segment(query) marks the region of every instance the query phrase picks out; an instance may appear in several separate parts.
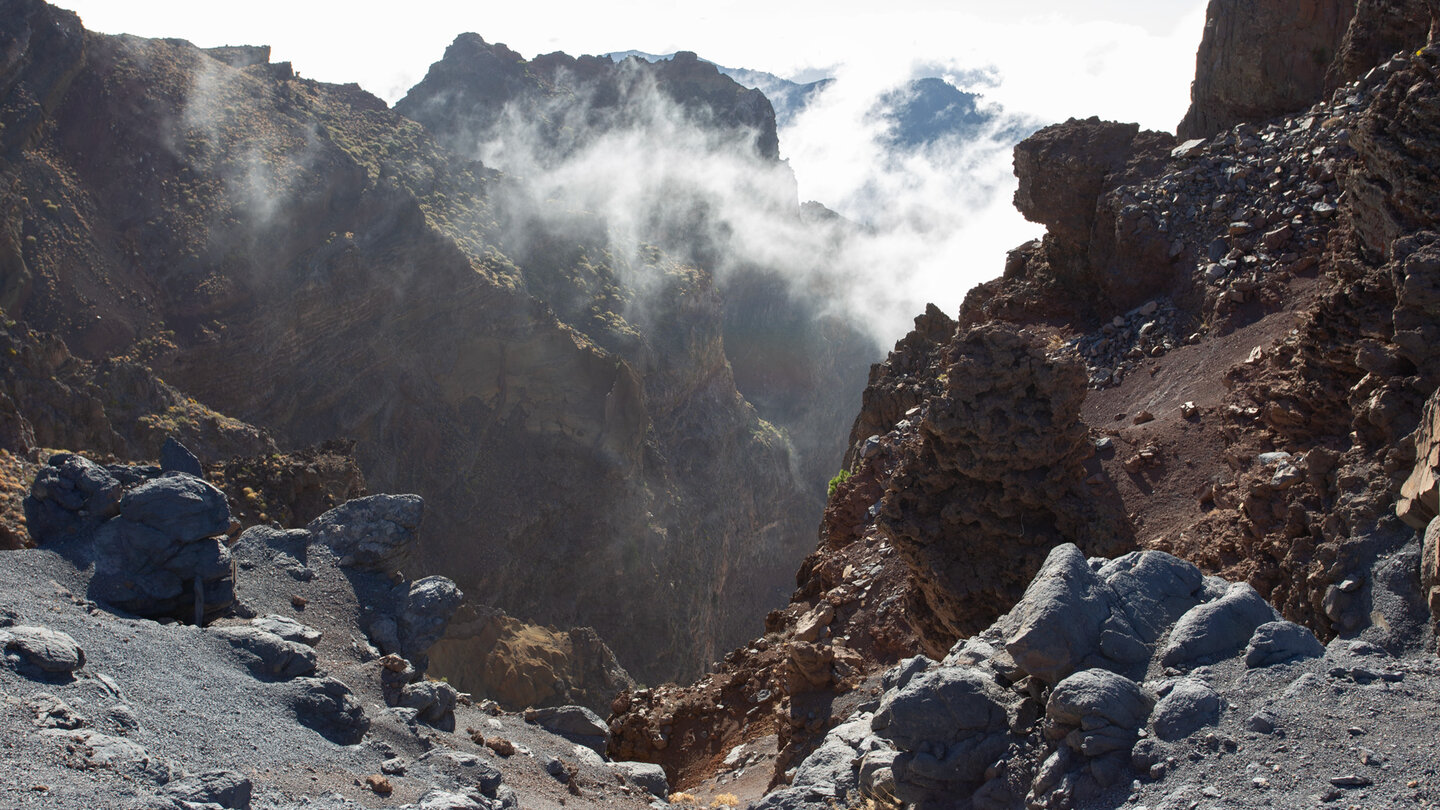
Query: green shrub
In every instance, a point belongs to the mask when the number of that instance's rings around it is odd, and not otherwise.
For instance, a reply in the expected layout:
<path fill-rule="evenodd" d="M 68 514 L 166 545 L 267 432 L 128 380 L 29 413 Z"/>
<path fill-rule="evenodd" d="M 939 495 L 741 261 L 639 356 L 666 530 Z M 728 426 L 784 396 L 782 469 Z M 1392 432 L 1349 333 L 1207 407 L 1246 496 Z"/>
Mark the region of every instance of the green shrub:
<path fill-rule="evenodd" d="M 827 497 L 833 497 L 838 487 L 839 486 L 850 479 L 851 473 L 847 470 L 842 469 L 829 481 L 827 491 Z"/>

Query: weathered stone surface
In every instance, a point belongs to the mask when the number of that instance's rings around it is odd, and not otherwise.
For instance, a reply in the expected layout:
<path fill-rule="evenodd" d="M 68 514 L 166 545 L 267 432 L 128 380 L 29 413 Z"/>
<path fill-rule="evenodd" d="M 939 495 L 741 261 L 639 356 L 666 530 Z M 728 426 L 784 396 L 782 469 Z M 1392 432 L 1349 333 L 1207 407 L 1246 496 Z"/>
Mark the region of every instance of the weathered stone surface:
<path fill-rule="evenodd" d="M 1077 670 L 1083 661 L 1098 651 L 1104 623 L 1111 613 L 1111 603 L 1102 581 L 1090 567 L 1083 553 L 1075 545 L 1065 544 L 1053 550 L 1016 607 L 1006 619 L 1005 647 L 1017 664 L 1026 672 L 1050 684 L 1056 684 Z"/>
<path fill-rule="evenodd" d="M 623 774 L 627 781 L 640 787 L 656 797 L 664 798 L 669 795 L 669 788 L 668 779 L 662 767 L 658 764 L 642 762 L 612 762 L 609 767 Z"/>
<path fill-rule="evenodd" d="M 1434 55 L 1420 54 L 1407 61 L 1402 69 L 1394 70 L 1360 119 L 1349 141 L 1358 159 L 1339 179 L 1347 194 L 1345 212 L 1368 249 L 1375 255 L 1391 259 L 1392 243 L 1401 236 L 1419 229 L 1433 229 L 1440 220 L 1440 205 L 1434 198 L 1436 158 L 1440 156 L 1440 138 L 1436 135 L 1440 120 L 1440 89 Z"/>
<path fill-rule="evenodd" d="M 332 677 L 319 678 L 298 678 L 293 681 L 291 701 L 299 721 L 336 743 L 347 745 L 358 743 L 370 726 L 370 721 L 365 713 L 364 708 L 346 684 Z"/>
<path fill-rule="evenodd" d="M 1324 654 L 1324 646 L 1309 628 L 1287 621 L 1265 623 L 1256 628 L 1247 646 L 1246 653 L 1246 665 L 1252 668 L 1269 666 L 1302 657 L 1316 657 Z"/>
<path fill-rule="evenodd" d="M 252 672 L 261 677 L 287 679 L 315 672 L 317 661 L 315 650 L 305 644 L 287 640 L 277 635 L 254 626 L 227 626 L 211 628 L 210 633 L 225 640 L 242 652 L 242 657 Z"/>
<path fill-rule="evenodd" d="M 1196 72 L 1191 91 L 1191 105 L 1176 131 L 1182 139 L 1207 137 L 1241 122 L 1260 122 L 1280 114 L 1301 111 L 1320 98 L 1326 87 L 1326 74 L 1344 36 L 1355 5 L 1337 0 L 1287 0 L 1255 4 L 1244 0 L 1211 0 L 1207 9 L 1205 26 L 1196 61 Z"/>
<path fill-rule="evenodd" d="M 1190 735 L 1202 727 L 1215 721 L 1218 716 L 1221 704 L 1219 695 L 1207 684 L 1192 678 L 1185 678 L 1173 686 L 1170 692 L 1154 706 L 1153 727 L 1157 736 L 1163 740 L 1174 740 Z"/>
<path fill-rule="evenodd" d="M 1144 725 L 1152 709 L 1152 701 L 1134 681 L 1107 670 L 1087 669 L 1069 676 L 1056 685 L 1046 703 L 1046 715 L 1055 722 L 1079 727 L 1086 718 L 1099 718 L 1111 725 L 1124 729 L 1137 729 Z"/>
<path fill-rule="evenodd" d="M 199 460 L 191 451 L 172 436 L 167 436 L 160 453 L 160 466 L 163 471 L 182 472 L 197 478 L 204 478 L 204 470 Z"/>
<path fill-rule="evenodd" d="M 1440 512 L 1440 391 L 1427 401 L 1420 424 L 1412 437 L 1415 448 L 1415 464 L 1402 486 L 1396 505 L 1397 515 L 1413 528 L 1426 532 L 1427 538 L 1433 529 L 1433 521 Z"/>
<path fill-rule="evenodd" d="M 251 805 L 252 781 L 242 774 L 228 770 L 211 770 L 170 783 L 165 788 L 165 794 L 179 800 L 201 804 L 207 803 L 237 810 L 249 810 Z"/>
<path fill-rule="evenodd" d="M 321 631 L 284 616 L 272 614 L 251 620 L 252 626 L 258 629 L 275 635 L 287 641 L 299 643 L 312 647 L 316 646 L 323 636 Z"/>
<path fill-rule="evenodd" d="M 350 501 L 319 516 L 306 527 L 312 534 L 315 541 L 329 546 L 340 559 L 342 565 L 379 573 L 393 573 L 404 566 L 414 546 L 424 510 L 424 501 L 418 495 L 373 495 Z"/>
<path fill-rule="evenodd" d="M 412 583 L 397 621 L 398 636 L 401 646 L 401 655 L 413 661 L 420 659 L 433 644 L 443 636 L 449 622 L 463 601 L 464 595 L 452 580 L 442 576 L 429 576 Z"/>
<path fill-rule="evenodd" d="M 1162 663 L 1166 666 L 1184 666 L 1209 657 L 1229 653 L 1245 645 L 1258 626 L 1279 619 L 1275 612 L 1251 586 L 1245 583 L 1233 583 L 1221 599 L 1196 606 L 1176 622 L 1162 655 Z"/>
<path fill-rule="evenodd" d="M 85 662 L 85 653 L 69 634 L 42 627 L 20 625 L 6 628 L 0 628 L 0 647 L 8 658 L 14 657 L 20 663 L 34 667 L 45 673 L 69 673 L 81 668 Z"/>

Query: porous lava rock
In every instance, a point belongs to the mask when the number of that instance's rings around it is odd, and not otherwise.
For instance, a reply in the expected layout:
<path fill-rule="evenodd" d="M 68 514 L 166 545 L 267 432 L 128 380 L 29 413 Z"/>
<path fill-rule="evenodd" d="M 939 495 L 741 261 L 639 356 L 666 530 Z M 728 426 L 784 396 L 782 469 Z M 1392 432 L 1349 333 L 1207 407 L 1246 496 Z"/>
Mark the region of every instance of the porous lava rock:
<path fill-rule="evenodd" d="M 1085 394 L 1084 367 L 1072 361 L 1047 357 L 1037 337 L 1005 325 L 986 325 L 957 336 L 950 345 L 943 394 L 927 401 L 919 417 L 920 448 L 900 463 L 882 502 L 879 526 L 907 561 L 924 605 L 911 617 L 928 649 L 940 658 L 955 640 L 987 627 L 1006 606 L 1014 604 L 1051 549 L 1064 542 L 1078 542 L 1093 554 L 1120 552 L 1133 541 L 1124 515 L 1110 511 L 1086 489 L 1083 462 L 1092 451 L 1078 413 Z"/>

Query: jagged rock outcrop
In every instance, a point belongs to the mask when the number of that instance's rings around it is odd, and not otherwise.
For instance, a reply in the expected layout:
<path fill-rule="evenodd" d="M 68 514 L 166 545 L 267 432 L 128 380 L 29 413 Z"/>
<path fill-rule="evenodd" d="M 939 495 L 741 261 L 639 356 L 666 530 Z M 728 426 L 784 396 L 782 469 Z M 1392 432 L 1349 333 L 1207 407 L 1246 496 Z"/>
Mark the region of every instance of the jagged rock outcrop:
<path fill-rule="evenodd" d="M 1287 0 L 1283 2 L 1258 3 L 1212 0 L 1207 8 L 1205 28 L 1197 56 L 1197 69 L 1191 92 L 1191 106 L 1176 132 L 1181 139 L 1205 138 L 1241 122 L 1259 123 L 1277 116 L 1299 112 L 1337 88 L 1362 77 L 1370 69 L 1399 51 L 1411 51 L 1426 44 L 1440 10 L 1434 0 Z"/>
<path fill-rule="evenodd" d="M 977 632 L 994 620 L 997 610 L 1014 602 L 1052 547 L 1064 542 L 1081 542 L 1093 553 L 1113 553 L 1133 542 L 1124 517 L 1091 493 L 1083 463 L 1092 450 L 1078 412 L 1085 393 L 1085 374 L 1079 363 L 1047 357 L 1037 338 L 999 324 L 958 333 L 948 348 L 943 392 L 922 405 L 918 424 L 919 444 L 898 468 L 882 500 L 879 527 L 905 558 L 923 601 L 911 610 L 911 620 L 927 649 L 939 656 L 958 638 Z"/>
<path fill-rule="evenodd" d="M 1211 0 L 1207 9 L 1205 27 L 1197 57 L 1191 107 L 1176 131 L 1181 140 L 1208 137 L 1239 122 L 1262 122 L 1277 115 L 1299 111 L 1313 103 L 1324 93 L 1326 76 L 1355 10 L 1355 4 L 1346 0 L 1290 0 L 1286 2 L 1250 3 L 1237 0 Z"/>
<path fill-rule="evenodd" d="M 1440 99 L 1440 84 L 1436 80 L 1437 65 L 1433 56 L 1422 55 L 1390 65 L 1392 74 L 1382 86 L 1373 78 L 1364 84 L 1375 96 L 1355 126 L 1350 142 L 1357 158 L 1340 180 L 1347 193 L 1347 215 L 1366 248 L 1385 259 L 1391 258 L 1391 244 L 1402 235 L 1435 226 L 1440 220 L 1440 207 L 1435 203 L 1433 191 L 1437 184 L 1436 158 L 1440 156 L 1440 139 L 1436 135 L 1440 117 L 1435 108 Z"/>
<path fill-rule="evenodd" d="M 1043 240 L 1012 250 L 1005 276 L 1041 285 L 1042 289 L 1000 289 L 992 282 L 968 294 L 960 320 L 970 326 L 989 318 L 1024 321 L 1057 318 L 1073 319 L 1098 310 L 1131 308 L 1173 287 L 1177 280 L 1177 251 L 1163 224 L 1118 190 L 1135 177 L 1148 172 L 1169 153 L 1175 142 L 1168 134 L 1139 130 L 1138 125 L 1074 119 L 1042 129 L 1015 147 L 1015 172 L 1019 182 L 1014 202 L 1025 218 L 1048 226 Z M 1045 294 L 1042 287 L 1055 285 L 1067 291 L 1069 301 Z"/>
<path fill-rule="evenodd" d="M 66 553 L 97 566 L 89 588 L 92 598 L 142 616 L 179 618 L 192 621 L 215 616 L 229 608 L 235 599 L 230 554 L 221 536 L 230 529 L 230 513 L 224 494 L 204 481 L 184 473 L 162 473 L 158 468 L 115 466 L 105 468 L 74 454 L 55 454 L 38 474 L 25 503 L 28 525 L 36 544 L 62 547 Z"/>

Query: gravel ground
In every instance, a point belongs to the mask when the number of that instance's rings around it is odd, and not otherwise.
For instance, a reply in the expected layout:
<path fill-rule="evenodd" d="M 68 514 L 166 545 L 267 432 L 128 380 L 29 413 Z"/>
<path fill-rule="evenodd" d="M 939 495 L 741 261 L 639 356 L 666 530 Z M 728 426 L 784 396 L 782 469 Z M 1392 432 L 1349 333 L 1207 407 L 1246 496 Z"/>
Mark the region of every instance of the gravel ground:
<path fill-rule="evenodd" d="M 85 652 L 85 664 L 72 675 L 45 675 L 11 661 L 0 667 L 0 808 L 170 808 L 166 790 L 184 776 L 220 769 L 238 772 L 253 781 L 253 808 L 399 807 L 417 804 L 430 790 L 473 791 L 490 767 L 502 774 L 501 800 L 509 788 L 522 808 L 647 806 L 651 798 L 638 786 L 627 784 L 597 756 L 512 715 L 461 705 L 454 734 L 410 722 L 382 702 L 378 664 L 359 627 L 361 608 L 354 591 L 386 588 L 375 578 L 350 580 L 323 546 L 298 550 L 307 580 L 291 575 L 295 565 L 267 548 L 236 548 L 241 615 L 285 614 L 325 633 L 317 648 L 320 673 L 340 679 L 352 689 L 373 725 L 358 745 L 339 745 L 298 722 L 289 700 L 294 682 L 257 680 L 229 644 L 204 628 L 125 617 L 86 601 L 87 576 L 61 555 L 45 549 L 0 552 L 0 624 L 34 625 L 69 634 Z M 517 753 L 504 758 L 473 742 L 467 729 L 513 741 Z M 573 767 L 578 793 L 548 774 L 545 765 L 552 756 Z M 375 794 L 363 781 L 387 764 L 390 796 Z M 36 718 L 44 694 L 58 699 L 68 710 L 47 702 L 45 718 Z M 230 618 L 216 624 L 241 624 L 245 618 Z M 44 723 L 77 728 L 41 728 Z"/>

